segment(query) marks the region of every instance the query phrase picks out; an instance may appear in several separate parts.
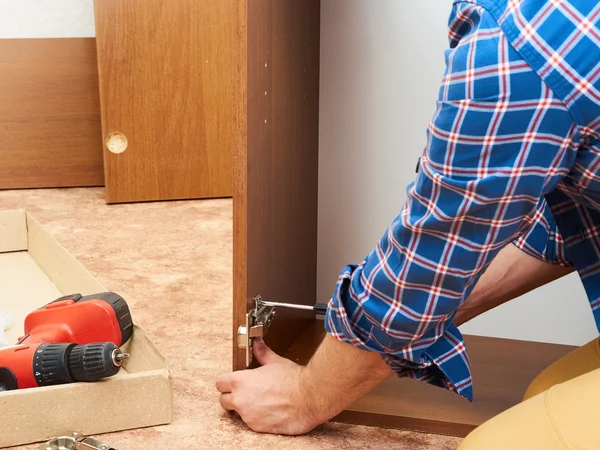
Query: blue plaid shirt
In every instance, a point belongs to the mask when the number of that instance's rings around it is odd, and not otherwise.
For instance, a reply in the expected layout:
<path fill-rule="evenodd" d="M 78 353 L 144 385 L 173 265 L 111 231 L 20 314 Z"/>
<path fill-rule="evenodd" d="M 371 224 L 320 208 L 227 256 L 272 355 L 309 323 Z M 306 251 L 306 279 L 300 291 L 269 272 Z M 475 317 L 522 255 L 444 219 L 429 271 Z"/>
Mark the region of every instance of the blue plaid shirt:
<path fill-rule="evenodd" d="M 436 111 L 428 130 L 428 140 L 415 181 L 408 187 L 405 205 L 374 249 L 360 264 L 343 267 L 324 321 L 328 333 L 338 339 L 380 354 L 398 374 L 450 389 L 472 400 L 472 379 L 463 337 L 453 322 L 455 313 L 499 250 L 512 243 L 535 256 L 557 264 L 575 266 L 585 286 L 597 325 L 600 319 L 600 3 L 588 0 L 472 0 L 455 2 L 449 22 L 450 45 L 446 53 L 446 70 L 440 87 Z"/>

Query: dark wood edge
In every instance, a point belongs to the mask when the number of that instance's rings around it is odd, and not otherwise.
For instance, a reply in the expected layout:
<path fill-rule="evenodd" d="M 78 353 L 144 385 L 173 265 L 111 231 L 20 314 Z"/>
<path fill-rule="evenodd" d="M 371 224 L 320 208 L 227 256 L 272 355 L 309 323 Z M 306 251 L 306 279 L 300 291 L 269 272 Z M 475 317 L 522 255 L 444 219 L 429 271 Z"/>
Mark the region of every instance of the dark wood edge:
<path fill-rule="evenodd" d="M 358 411 L 346 410 L 341 413 L 331 421 L 336 422 L 359 425 L 374 427 L 406 430 L 432 434 L 445 435 L 459 437 L 466 437 L 470 432 L 476 428 L 474 425 L 436 421 L 430 420 L 395 416 Z"/>
<path fill-rule="evenodd" d="M 233 353 L 232 366 L 233 371 L 246 369 L 245 358 L 245 351 L 237 347 L 237 330 L 239 326 L 245 323 L 245 317 L 248 310 L 247 279 L 247 161 L 247 37 L 247 8 L 245 0 L 237 0 L 234 10 L 237 15 L 236 38 L 236 44 L 233 64 L 237 65 L 238 81 L 237 90 L 238 94 L 236 116 L 236 133 L 238 140 L 233 152 L 233 294 L 232 349 Z"/>

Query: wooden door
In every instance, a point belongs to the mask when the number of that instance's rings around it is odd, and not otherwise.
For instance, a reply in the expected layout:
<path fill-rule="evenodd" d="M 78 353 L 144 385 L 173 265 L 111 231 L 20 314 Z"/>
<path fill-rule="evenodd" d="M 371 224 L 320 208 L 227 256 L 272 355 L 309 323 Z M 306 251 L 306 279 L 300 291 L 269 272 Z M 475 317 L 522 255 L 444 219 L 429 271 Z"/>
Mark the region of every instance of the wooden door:
<path fill-rule="evenodd" d="M 235 124 L 237 73 L 238 62 L 233 58 L 237 30 L 234 26 L 238 0 L 95 0 L 95 9 L 104 149 L 106 192 L 108 203 L 121 202 L 194 198 L 226 197 L 232 195 L 232 151 L 236 141 Z"/>

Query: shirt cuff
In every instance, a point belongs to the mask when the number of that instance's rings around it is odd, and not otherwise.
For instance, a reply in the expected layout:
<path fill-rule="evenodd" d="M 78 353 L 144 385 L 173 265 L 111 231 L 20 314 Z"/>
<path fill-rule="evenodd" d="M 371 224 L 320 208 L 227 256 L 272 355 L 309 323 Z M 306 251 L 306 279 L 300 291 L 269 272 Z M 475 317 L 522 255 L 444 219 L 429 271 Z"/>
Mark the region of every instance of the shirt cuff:
<path fill-rule="evenodd" d="M 390 348 L 397 348 L 397 343 L 372 322 L 367 325 L 359 303 L 349 296 L 348 287 L 352 274 L 358 266 L 349 264 L 341 273 L 333 296 L 329 303 L 325 318 L 325 331 L 336 339 L 364 350 L 380 353 L 387 365 L 401 378 L 410 378 L 452 391 L 473 402 L 472 377 L 466 347 L 461 333 L 453 323 L 449 324 L 440 338 L 424 349 L 422 343 L 414 342 L 404 346 L 400 351 L 385 351 Z"/>

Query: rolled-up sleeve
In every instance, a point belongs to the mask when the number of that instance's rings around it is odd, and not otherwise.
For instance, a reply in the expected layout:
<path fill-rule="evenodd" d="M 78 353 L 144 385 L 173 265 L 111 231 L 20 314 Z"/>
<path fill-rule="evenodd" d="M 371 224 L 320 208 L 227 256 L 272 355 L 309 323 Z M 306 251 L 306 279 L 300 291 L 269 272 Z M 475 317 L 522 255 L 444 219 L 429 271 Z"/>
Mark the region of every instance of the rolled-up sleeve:
<path fill-rule="evenodd" d="M 570 258 L 562 236 L 546 199 L 542 198 L 539 202 L 537 210 L 534 217 L 534 222 L 527 232 L 516 239 L 513 243 L 516 247 L 528 254 L 539 259 L 547 262 L 565 267 L 572 267 L 572 262 Z"/>
<path fill-rule="evenodd" d="M 427 146 L 420 160 L 419 171 L 414 182 L 408 188 L 404 206 L 373 249 L 360 264 L 348 265 L 341 270 L 325 319 L 325 329 L 335 338 L 365 350 L 379 353 L 399 376 L 413 378 L 452 390 L 471 400 L 473 395 L 469 362 L 463 338 L 453 323 L 454 315 L 481 275 L 500 249 L 526 235 L 536 222 L 540 203 L 545 193 L 555 188 L 574 163 L 576 127 L 566 107 L 511 47 L 491 15 L 476 4 L 456 3 L 450 21 L 451 46 L 446 55 L 446 72 L 440 89 L 436 112 L 427 132 Z"/>

